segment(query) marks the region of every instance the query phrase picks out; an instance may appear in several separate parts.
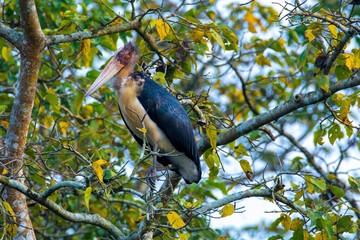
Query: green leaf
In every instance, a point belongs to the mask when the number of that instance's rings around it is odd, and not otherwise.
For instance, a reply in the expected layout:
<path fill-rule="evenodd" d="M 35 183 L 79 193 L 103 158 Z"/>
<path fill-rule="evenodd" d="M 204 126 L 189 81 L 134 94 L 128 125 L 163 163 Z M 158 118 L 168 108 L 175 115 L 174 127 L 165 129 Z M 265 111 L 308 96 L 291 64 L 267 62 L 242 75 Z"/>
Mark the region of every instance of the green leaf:
<path fill-rule="evenodd" d="M 205 44 L 200 43 L 196 43 L 193 47 L 193 50 L 199 54 L 202 55 L 204 55 L 208 49 L 207 45 Z"/>
<path fill-rule="evenodd" d="M 49 102 L 50 106 L 50 108 L 54 110 L 55 112 L 59 113 L 60 111 L 60 101 L 56 94 L 55 94 L 53 89 L 49 88 L 47 91 L 46 95 L 44 97 L 45 100 Z"/>
<path fill-rule="evenodd" d="M 70 106 L 73 113 L 75 113 L 75 115 L 78 115 L 81 107 L 82 105 L 84 93 L 80 91 L 76 91 L 74 95 L 74 99 L 71 105 Z"/>
<path fill-rule="evenodd" d="M 271 230 L 275 230 L 277 227 L 282 221 L 284 217 L 282 215 L 273 222 L 271 224 L 269 228 Z"/>
<path fill-rule="evenodd" d="M 329 238 L 329 239 L 333 239 L 334 235 L 333 225 L 330 220 L 322 218 L 320 220 L 322 226 L 324 230 L 324 231 Z"/>
<path fill-rule="evenodd" d="M 352 71 L 345 65 L 337 65 L 335 68 L 335 75 L 338 80 L 342 80 L 347 79 L 352 76 Z"/>
<path fill-rule="evenodd" d="M 92 191 L 92 188 L 91 187 L 87 187 L 85 191 L 84 198 L 85 204 L 88 210 L 89 210 L 89 203 Z"/>
<path fill-rule="evenodd" d="M 224 42 L 219 33 L 214 30 L 215 29 L 210 29 L 211 36 L 215 39 L 216 42 L 220 45 L 222 49 L 226 50 Z"/>
<path fill-rule="evenodd" d="M 297 227 L 294 231 L 293 235 L 291 239 L 294 240 L 302 240 L 306 239 L 304 238 L 304 233 L 303 226 L 298 226 L 300 227 Z M 309 238 L 305 238 L 307 239 L 309 239 Z"/>
<path fill-rule="evenodd" d="M 328 76 L 326 75 L 318 75 L 320 74 L 316 75 L 317 84 L 318 84 L 320 88 L 324 90 L 325 92 L 329 92 L 330 80 Z"/>
<path fill-rule="evenodd" d="M 204 155 L 205 161 L 207 165 L 209 168 L 210 172 L 209 176 L 209 180 L 212 180 L 216 178 L 218 174 L 219 171 L 220 161 L 219 157 L 215 150 L 209 150 L 211 151 L 207 151 Z"/>
<path fill-rule="evenodd" d="M 344 232 L 349 232 L 354 224 L 354 222 L 352 220 L 353 216 L 347 215 L 343 216 L 338 220 L 336 227 L 337 225 L 337 231 L 341 233 Z"/>
<path fill-rule="evenodd" d="M 314 132 L 314 144 L 317 145 L 323 145 L 325 142 L 324 143 L 323 138 L 326 134 L 326 130 L 322 129 L 318 129 L 318 130 Z"/>
<path fill-rule="evenodd" d="M 249 154 L 246 149 L 244 145 L 242 144 L 238 144 L 235 148 L 234 146 L 234 151 L 236 155 L 236 157 L 245 156 L 249 156 Z"/>
<path fill-rule="evenodd" d="M 348 181 L 350 185 L 353 189 L 358 190 L 360 186 L 360 180 L 359 176 L 358 178 L 351 177 L 353 176 L 348 176 Z"/>
<path fill-rule="evenodd" d="M 308 192 L 313 193 L 314 191 L 321 192 L 326 190 L 326 183 L 324 179 L 322 178 L 315 178 L 309 175 L 306 175 L 305 178 L 307 182 L 308 186 L 307 190 L 308 190 Z M 312 185 L 316 187 L 317 188 L 311 187 L 311 186 Z M 311 190 L 310 192 L 309 190 L 309 186 Z"/>
<path fill-rule="evenodd" d="M 166 82 L 165 77 L 165 73 L 161 72 L 157 72 L 153 75 L 153 79 L 159 83 L 160 84 L 165 84 Z"/>
<path fill-rule="evenodd" d="M 222 34 L 226 39 L 229 43 L 227 46 L 226 44 L 227 50 L 233 50 L 237 52 L 238 50 L 238 36 L 232 31 L 227 27 L 225 26 L 221 26 Z"/>
<path fill-rule="evenodd" d="M 340 126 L 337 124 L 335 124 L 329 129 L 328 133 L 328 137 L 331 144 L 333 145 L 336 139 L 340 139 L 344 137 L 344 134 L 341 130 Z"/>
<path fill-rule="evenodd" d="M 297 63 L 297 67 L 300 69 L 304 67 L 305 65 L 308 53 L 308 49 L 305 49 L 300 55 L 300 56 Z"/>
<path fill-rule="evenodd" d="M 345 196 L 345 193 L 343 189 L 339 187 L 335 186 L 329 186 L 329 187 L 331 191 L 337 198 L 341 198 Z"/>

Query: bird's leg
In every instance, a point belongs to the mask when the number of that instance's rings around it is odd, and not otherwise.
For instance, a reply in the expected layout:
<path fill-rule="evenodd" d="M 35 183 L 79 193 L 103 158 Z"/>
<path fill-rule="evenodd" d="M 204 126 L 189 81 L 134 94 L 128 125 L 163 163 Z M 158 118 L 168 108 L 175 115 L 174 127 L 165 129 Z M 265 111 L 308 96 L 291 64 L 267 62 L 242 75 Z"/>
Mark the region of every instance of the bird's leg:
<path fill-rule="evenodd" d="M 146 173 L 146 181 L 150 187 L 151 189 L 155 189 L 156 177 L 156 173 L 157 155 L 158 147 L 156 143 L 155 143 L 153 148 L 153 152 L 156 154 L 153 154 L 153 166 L 148 169 Z"/>

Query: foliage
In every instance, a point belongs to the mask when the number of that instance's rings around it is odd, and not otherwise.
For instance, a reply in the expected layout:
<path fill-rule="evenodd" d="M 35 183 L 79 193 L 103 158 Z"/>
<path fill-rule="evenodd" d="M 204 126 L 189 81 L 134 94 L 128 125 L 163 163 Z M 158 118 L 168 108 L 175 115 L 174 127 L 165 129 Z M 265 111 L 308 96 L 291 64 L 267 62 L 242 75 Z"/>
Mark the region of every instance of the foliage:
<path fill-rule="evenodd" d="M 221 1 L 83 1 L 64 0 L 60 1 L 36 1 L 38 16 L 45 39 L 22 167 L 28 192 L 30 217 L 38 239 L 69 237 L 73 239 L 116 238 L 116 234 L 105 227 L 79 219 L 73 221 L 56 211 L 46 202 L 39 199 L 48 199 L 68 212 L 97 214 L 115 225 L 122 234 L 130 239 L 151 234 L 156 239 L 227 239 L 232 237 L 221 227 L 209 225 L 216 212 L 223 218 L 235 215 L 241 219 L 238 206 L 242 199 L 260 197 L 264 201 L 270 201 L 278 211 L 278 218 L 269 220 L 263 229 L 259 226 L 240 226 L 234 231 L 246 237 L 252 235 L 248 229 L 253 228 L 270 239 L 334 239 L 359 237 L 360 206 L 358 202 L 360 185 L 359 164 L 359 123 L 360 91 L 359 5 L 343 2 L 331 4 L 324 1 L 295 2 L 284 4 L 263 5 L 259 0 L 242 3 L 235 1 L 226 5 Z M 183 181 L 170 193 L 160 190 L 153 195 L 148 192 L 143 178 L 151 159 L 134 140 L 121 119 L 114 94 L 110 87 L 103 87 L 90 98 L 84 98 L 85 91 L 96 78 L 107 60 L 116 49 L 129 41 L 133 41 L 140 48 L 141 58 L 137 68 L 150 74 L 182 102 L 192 120 L 202 155 L 203 180 L 198 184 L 186 185 Z M 0 153 L 8 134 L 11 112 L 16 100 L 16 86 L 20 73 L 20 59 L 23 54 L 16 43 L 3 33 L 9 27 L 12 31 L 23 32 L 17 1 L 4 1 L 1 12 L 0 39 Z M 7 237 L 13 237 L 17 232 L 16 215 L 7 200 L 0 200 L 1 224 Z M 5 156 L 1 158 L 2 184 L 20 190 L 9 181 L 11 166 Z M 157 182 L 167 185 L 168 173 L 164 173 Z M 320 94 L 326 98 L 311 102 L 312 97 Z M 36 192 L 42 194 L 38 200 L 34 197 Z M 300 106 L 290 109 L 295 103 Z"/>

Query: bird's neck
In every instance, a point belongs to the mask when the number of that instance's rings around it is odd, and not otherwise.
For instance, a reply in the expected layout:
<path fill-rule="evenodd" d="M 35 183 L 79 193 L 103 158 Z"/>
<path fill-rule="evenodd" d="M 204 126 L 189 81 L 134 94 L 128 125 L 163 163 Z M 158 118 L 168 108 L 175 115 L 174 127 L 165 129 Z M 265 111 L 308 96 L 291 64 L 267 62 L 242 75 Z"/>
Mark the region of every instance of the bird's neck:
<path fill-rule="evenodd" d="M 131 84 L 131 82 L 127 79 L 122 79 L 122 81 L 115 81 L 114 84 L 114 88 L 116 92 L 118 100 L 120 104 L 120 105 L 127 106 L 134 101 L 137 97 L 137 92 L 134 88 L 136 87 L 135 84 Z"/>

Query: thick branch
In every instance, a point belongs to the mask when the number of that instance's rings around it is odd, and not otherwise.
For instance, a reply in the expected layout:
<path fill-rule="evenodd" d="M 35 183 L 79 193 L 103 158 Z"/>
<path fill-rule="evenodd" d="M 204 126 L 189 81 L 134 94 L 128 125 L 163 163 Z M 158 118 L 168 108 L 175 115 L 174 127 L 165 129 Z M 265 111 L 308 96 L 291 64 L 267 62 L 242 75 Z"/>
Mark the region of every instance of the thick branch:
<path fill-rule="evenodd" d="M 136 21 L 131 22 L 119 25 L 102 28 L 96 29 L 89 31 L 81 31 L 66 35 L 55 35 L 47 36 L 46 39 L 46 45 L 58 44 L 59 43 L 72 42 L 78 40 L 92 38 L 99 37 L 110 34 L 117 33 L 139 28 L 140 22 Z"/>
<path fill-rule="evenodd" d="M 52 211 L 56 214 L 67 220 L 74 222 L 91 224 L 100 227 L 109 232 L 117 239 L 124 237 L 124 234 L 114 225 L 109 221 L 103 218 L 97 214 L 75 213 L 70 212 L 64 209 L 54 202 L 48 199 L 43 198 L 41 194 L 38 193 L 31 190 L 22 184 L 18 182 L 5 177 L 5 176 L 0 175 L 0 183 L 17 190 L 18 191 Z"/>
<path fill-rule="evenodd" d="M 271 189 L 257 189 L 255 190 L 248 190 L 235 193 L 227 196 L 219 200 L 217 200 L 202 206 L 194 211 L 192 217 L 202 214 L 203 214 L 211 210 L 213 210 L 232 202 L 247 198 L 254 197 L 263 197 L 274 198 L 278 201 L 283 203 L 305 216 L 307 215 L 305 210 L 302 208 L 294 204 L 294 203 L 283 196 L 279 194 L 275 193 L 273 193 Z"/>
<path fill-rule="evenodd" d="M 5 39 L 17 48 L 19 49 L 21 48 L 21 44 L 23 40 L 23 36 L 22 34 L 0 22 L 0 37 L 4 38 Z"/>
<path fill-rule="evenodd" d="M 42 49 L 44 37 L 40 24 L 37 13 L 35 2 L 34 0 L 20 0 L 19 3 L 21 20 L 21 24 L 23 28 L 24 36 L 26 42 L 23 43 L 26 45 L 30 43 L 33 48 L 40 48 Z M 27 41 L 31 40 L 31 42 Z"/>
<path fill-rule="evenodd" d="M 345 31 L 345 36 L 344 36 L 336 47 L 334 51 L 327 61 L 326 65 L 324 69 L 324 74 L 328 75 L 332 66 L 332 65 L 338 56 L 342 53 L 343 49 L 350 39 L 355 35 L 355 31 L 354 30 L 350 30 L 346 32 Z"/>
<path fill-rule="evenodd" d="M 23 156 L 35 97 L 36 85 L 38 77 L 40 65 L 41 51 L 43 47 L 44 41 L 43 35 L 36 11 L 35 0 L 19 0 L 21 23 L 23 30 L 23 38 L 21 42 L 19 41 L 16 45 L 20 52 L 21 57 L 20 66 L 20 73 L 17 83 L 15 96 L 5 140 L 5 144 L 6 150 L 2 162 L 2 166 L 6 166 L 9 171 L 8 175 L 19 180 L 15 183 L 20 184 L 24 182 L 23 173 Z M 33 230 L 32 223 L 30 218 L 25 196 L 12 188 L 6 187 L 3 196 L 4 200 L 10 203 L 13 210 L 16 216 L 16 221 L 19 227 L 15 239 L 23 239 L 36 238 Z"/>
<path fill-rule="evenodd" d="M 65 187 L 69 187 L 79 189 L 83 189 L 83 191 L 86 187 L 87 186 L 83 184 L 78 182 L 70 181 L 61 181 L 51 186 L 42 192 L 41 197 L 45 199 L 46 198 L 52 194 L 52 193 L 61 188 Z"/>
<path fill-rule="evenodd" d="M 217 146 L 225 145 L 248 133 L 257 129 L 262 126 L 278 119 L 300 108 L 314 104 L 322 101 L 329 97 L 333 94 L 341 90 L 348 88 L 354 87 L 360 85 L 360 78 L 357 76 L 345 81 L 339 82 L 330 87 L 329 92 L 326 92 L 320 89 L 316 91 L 305 94 L 297 94 L 297 100 L 293 99 L 271 110 L 246 121 L 231 129 L 218 135 L 217 140 Z M 209 140 L 205 138 L 198 143 L 199 151 L 202 155 L 210 146 Z"/>

